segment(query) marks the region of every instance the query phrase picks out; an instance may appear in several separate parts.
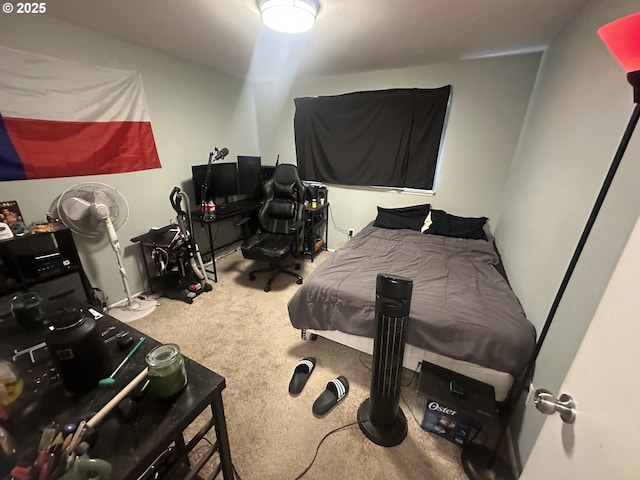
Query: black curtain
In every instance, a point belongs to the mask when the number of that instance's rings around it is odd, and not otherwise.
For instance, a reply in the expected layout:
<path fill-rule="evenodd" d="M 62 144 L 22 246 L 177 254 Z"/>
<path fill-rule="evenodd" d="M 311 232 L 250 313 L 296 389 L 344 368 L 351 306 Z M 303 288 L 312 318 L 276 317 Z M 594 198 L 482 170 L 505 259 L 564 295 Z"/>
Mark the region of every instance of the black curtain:
<path fill-rule="evenodd" d="M 451 87 L 447 85 L 436 89 L 399 89 L 359 92 L 330 96 L 295 98 L 294 130 L 298 168 L 302 179 L 345 185 L 406 187 L 432 190 L 438 154 Z"/>

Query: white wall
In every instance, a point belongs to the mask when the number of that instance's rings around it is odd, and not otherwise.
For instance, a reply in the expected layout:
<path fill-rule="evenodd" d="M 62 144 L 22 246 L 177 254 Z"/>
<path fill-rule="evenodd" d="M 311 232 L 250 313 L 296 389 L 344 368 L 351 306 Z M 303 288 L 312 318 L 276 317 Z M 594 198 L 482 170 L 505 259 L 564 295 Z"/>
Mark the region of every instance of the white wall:
<path fill-rule="evenodd" d="M 627 84 L 625 73 L 597 36 L 596 29 L 614 19 L 640 10 L 640 0 L 594 0 L 585 7 L 553 43 L 545 54 L 516 158 L 510 174 L 503 202 L 503 212 L 496 230 L 496 239 L 504 260 L 507 272 L 528 316 L 540 331 L 585 224 L 633 109 L 632 88 Z M 556 391 L 560 386 L 605 288 L 621 251 L 640 212 L 640 190 L 636 184 L 640 174 L 640 131 L 631 142 L 558 311 L 538 360 L 535 381 L 536 386 Z M 526 460 L 545 418 L 530 405 L 525 410 L 520 438 L 521 456 Z"/>
<path fill-rule="evenodd" d="M 395 206 L 426 202 L 460 215 L 486 215 L 494 225 L 501 212 L 500 200 L 540 59 L 540 53 L 460 62 L 449 64 L 330 77 L 295 79 L 295 70 L 282 69 L 275 83 L 243 85 L 240 81 L 149 50 L 46 17 L 32 16 L 0 16 L 0 45 L 107 67 L 139 70 L 142 75 L 162 169 L 104 176 L 6 182 L 1 186 L 3 198 L 18 200 L 27 222 L 42 220 L 56 196 L 73 184 L 86 181 L 100 181 L 118 188 L 131 204 L 131 218 L 119 233 L 126 257 L 125 264 L 133 291 L 144 288 L 144 274 L 137 245 L 132 245 L 128 240 L 154 226 L 164 225 L 175 216 L 168 203 L 168 195 L 175 184 L 191 193 L 190 165 L 204 162 L 214 146 L 230 148 L 230 159 L 239 154 L 260 154 L 264 164 L 274 164 L 278 153 L 282 162 L 296 163 L 293 130 L 293 98 L 297 96 L 334 94 L 360 90 L 405 87 L 435 87 L 452 83 L 452 102 L 444 139 L 435 197 L 331 187 L 329 199 L 332 205 L 329 238 L 330 248 L 336 248 L 346 241 L 346 228 L 358 230 L 375 217 L 376 205 Z M 112 252 L 104 240 L 97 243 L 76 237 L 83 262 L 93 284 L 106 292 L 112 302 L 122 298 L 123 292 Z M 198 230 L 198 238 L 202 248 L 206 245 L 206 237 Z"/>
<path fill-rule="evenodd" d="M 3 182 L 0 186 L 0 198 L 17 200 L 27 223 L 44 220 L 45 215 L 55 198 L 68 187 L 80 182 L 95 181 L 106 183 L 120 190 L 128 200 L 131 212 L 129 221 L 118 233 L 125 255 L 125 265 L 133 293 L 143 288 L 146 277 L 140 258 L 140 247 L 128 240 L 154 226 L 163 226 L 176 216 L 169 203 L 169 194 L 175 185 L 192 194 L 190 165 L 207 162 L 209 153 L 215 147 L 229 147 L 231 160 L 238 154 L 258 154 L 258 150 L 253 100 L 240 81 L 159 53 L 92 32 L 45 16 L 0 15 L 0 44 L 9 47 L 106 67 L 141 71 L 153 129 L 162 168 L 139 172 L 97 176 Z M 113 252 L 103 237 L 97 242 L 75 236 L 84 266 L 94 287 L 102 288 L 112 302 L 123 299 L 124 292 Z M 206 249 L 205 234 L 196 226 L 201 248 Z"/>
<path fill-rule="evenodd" d="M 502 207 L 501 201 L 508 172 L 516 147 L 541 57 L 540 52 L 528 54 L 463 61 L 445 64 L 344 75 L 310 78 L 298 78 L 291 82 L 264 83 L 255 85 L 260 143 L 263 159 L 274 158 L 280 154 L 281 161 L 295 163 L 295 145 L 293 131 L 294 97 L 332 95 L 356 91 L 395 88 L 431 88 L 452 84 L 451 106 L 446 126 L 434 196 L 330 186 L 329 193 L 332 219 L 329 232 L 329 248 L 337 248 L 347 240 L 346 230 L 353 227 L 357 231 L 375 218 L 377 205 L 389 207 L 423 203 L 428 203 L 457 215 L 468 216 L 489 216 L 491 224 L 497 223 Z"/>

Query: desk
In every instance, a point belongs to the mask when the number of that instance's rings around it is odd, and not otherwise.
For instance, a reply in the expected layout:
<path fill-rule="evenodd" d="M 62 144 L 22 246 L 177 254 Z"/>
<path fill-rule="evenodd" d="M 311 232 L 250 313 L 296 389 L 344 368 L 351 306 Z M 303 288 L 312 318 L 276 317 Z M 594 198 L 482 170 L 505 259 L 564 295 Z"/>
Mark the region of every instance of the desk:
<path fill-rule="evenodd" d="M 221 470 L 226 480 L 234 479 L 222 399 L 222 392 L 226 386 L 224 378 L 185 356 L 188 385 L 178 396 L 171 400 L 159 400 L 148 393 L 138 405 L 137 413 L 129 421 L 114 410 L 98 425 L 98 440 L 88 454 L 93 458 L 101 458 L 111 462 L 113 469 L 112 480 L 132 480 L 149 477 L 145 474 L 160 456 L 167 463 L 156 462 L 156 469 L 170 477 L 180 471 L 179 478 L 194 478 L 201 464 L 189 465 L 188 454 L 211 428 L 215 428 L 216 440 L 202 458 L 213 463 L 216 450 L 219 455 L 219 461 L 214 470 L 216 476 Z M 85 394 L 72 395 L 65 391 L 61 381 L 50 382 L 51 366 L 46 349 L 38 350 L 34 365 L 26 354 L 15 361 L 25 383 L 23 394 L 7 408 L 9 414 L 8 427 L 19 452 L 38 445 L 38 430 L 53 420 L 61 424 L 78 421 L 83 416 L 89 417 L 103 406 L 145 367 L 145 354 L 160 344 L 149 336 L 116 377 L 116 382 L 113 388 L 97 388 Z M 41 342 L 46 334 L 46 328 L 26 333 L 10 319 L 0 324 L 0 358 L 10 360 L 14 352 Z M 104 314 L 96 323 L 101 333 L 111 326 L 116 327 L 110 333 L 129 329 L 135 340 L 144 335 L 132 327 Z M 186 440 L 184 430 L 201 414 L 211 419 L 196 433 Z M 108 344 L 114 366 L 120 363 L 127 351 L 118 350 L 115 341 Z M 171 453 L 164 453 L 171 446 Z"/>
<path fill-rule="evenodd" d="M 210 253 L 213 270 L 208 272 L 214 274 L 214 281 L 217 282 L 217 273 L 215 260 L 214 237 L 212 231 L 212 226 L 216 223 L 239 216 L 248 217 L 252 212 L 258 211 L 262 204 L 254 200 L 242 200 L 229 205 L 233 206 L 227 212 L 223 211 L 217 212 L 215 218 L 211 220 L 205 220 L 202 216 L 199 210 L 192 212 L 191 217 L 194 222 L 198 222 L 203 226 L 207 226 L 207 232 L 210 251 L 205 253 Z M 231 242 L 223 246 L 228 246 Z"/>

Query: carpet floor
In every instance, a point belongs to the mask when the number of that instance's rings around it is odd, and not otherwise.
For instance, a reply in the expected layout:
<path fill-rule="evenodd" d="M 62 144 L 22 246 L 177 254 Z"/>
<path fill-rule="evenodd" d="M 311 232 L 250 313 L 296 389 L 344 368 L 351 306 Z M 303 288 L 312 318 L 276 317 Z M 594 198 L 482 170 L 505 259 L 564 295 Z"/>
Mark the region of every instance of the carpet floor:
<path fill-rule="evenodd" d="M 415 391 L 417 379 L 413 372 L 405 371 L 400 405 L 408 420 L 408 435 L 400 445 L 389 448 L 378 446 L 365 437 L 355 422 L 358 408 L 369 395 L 371 356 L 322 338 L 313 341 L 300 339 L 300 332 L 291 326 L 285 304 L 299 287 L 291 276 L 277 276 L 269 293 L 263 291 L 267 276 L 261 273 L 253 283 L 248 277 L 249 270 L 263 266 L 242 258 L 241 252 L 230 250 L 217 259 L 218 283 L 212 283 L 214 290 L 197 296 L 192 304 L 160 297 L 159 307 L 150 315 L 131 325 L 162 342 L 178 344 L 185 355 L 225 377 L 227 386 L 223 395 L 232 459 L 239 478 L 243 480 L 293 480 L 306 470 L 305 479 L 466 479 L 460 463 L 460 447 L 420 428 L 426 398 Z M 323 417 L 312 414 L 312 405 L 331 379 L 344 375 L 350 383 L 350 391 L 345 399 Z M 317 365 L 301 393 L 294 397 L 288 393 L 288 384 L 298 360 L 309 356 L 315 357 Z M 332 253 L 323 251 L 314 261 L 302 259 L 301 276 L 306 277 Z M 345 427 L 326 437 L 331 431 Z"/>

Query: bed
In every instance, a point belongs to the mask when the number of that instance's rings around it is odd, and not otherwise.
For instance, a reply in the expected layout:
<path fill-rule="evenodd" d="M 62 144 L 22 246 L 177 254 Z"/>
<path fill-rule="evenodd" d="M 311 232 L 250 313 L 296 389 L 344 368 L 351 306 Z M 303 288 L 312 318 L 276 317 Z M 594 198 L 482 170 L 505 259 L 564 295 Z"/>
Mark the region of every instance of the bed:
<path fill-rule="evenodd" d="M 535 328 L 527 319 L 517 298 L 507 282 L 493 240 L 483 235 L 463 235 L 449 229 L 447 234 L 438 233 L 424 218 L 409 228 L 388 228 L 388 223 L 380 222 L 380 207 L 378 217 L 342 247 L 337 250 L 307 277 L 288 303 L 290 321 L 295 328 L 330 339 L 368 353 L 372 352 L 375 327 L 375 280 L 379 272 L 413 279 L 413 290 L 403 366 L 416 370 L 419 362 L 424 360 L 493 385 L 497 402 L 505 400 L 515 378 L 522 373 L 535 345 Z M 444 213 L 445 217 L 460 218 Z"/>

